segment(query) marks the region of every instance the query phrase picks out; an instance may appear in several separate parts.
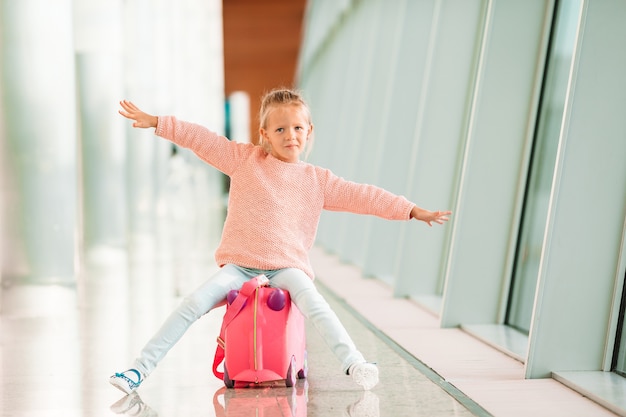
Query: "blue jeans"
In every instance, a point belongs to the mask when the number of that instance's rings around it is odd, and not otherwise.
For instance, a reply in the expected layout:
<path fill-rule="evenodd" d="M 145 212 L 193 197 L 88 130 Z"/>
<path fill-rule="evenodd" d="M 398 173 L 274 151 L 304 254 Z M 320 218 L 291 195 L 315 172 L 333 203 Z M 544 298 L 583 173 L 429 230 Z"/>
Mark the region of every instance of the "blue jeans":
<path fill-rule="evenodd" d="M 336 315 L 314 285 L 310 277 L 299 269 L 289 268 L 270 271 L 244 268 L 228 263 L 182 301 L 180 305 L 172 312 L 158 331 L 145 346 L 135 361 L 134 368 L 138 370 L 146 377 L 154 370 L 159 362 L 182 336 L 193 323 L 225 299 L 230 290 L 239 289 L 248 279 L 264 273 L 270 280 L 270 286 L 288 291 L 293 301 L 306 318 L 309 319 L 341 363 L 343 372 L 346 373 L 351 364 L 365 361 Z"/>

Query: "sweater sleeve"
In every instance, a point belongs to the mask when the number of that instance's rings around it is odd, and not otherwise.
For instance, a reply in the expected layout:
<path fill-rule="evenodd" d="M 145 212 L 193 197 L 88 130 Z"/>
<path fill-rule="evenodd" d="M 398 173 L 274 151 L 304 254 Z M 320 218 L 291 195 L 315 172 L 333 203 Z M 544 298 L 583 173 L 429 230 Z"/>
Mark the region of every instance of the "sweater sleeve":
<path fill-rule="evenodd" d="M 155 134 L 185 148 L 192 150 L 199 158 L 226 174 L 231 175 L 239 165 L 241 159 L 246 157 L 249 153 L 254 145 L 250 144 L 243 144 L 231 141 L 224 137 L 200 125 L 188 122 L 180 121 L 172 116 L 159 116 Z"/>
<path fill-rule="evenodd" d="M 408 201 L 405 197 L 396 195 L 390 192 L 376 186 L 367 184 L 362 184 L 349 181 L 337 176 L 328 170 L 326 176 L 324 203 L 324 209 L 332 211 L 344 211 L 359 214 L 364 214 L 373 215 L 390 220 L 409 220 L 411 211 L 415 204 Z"/>

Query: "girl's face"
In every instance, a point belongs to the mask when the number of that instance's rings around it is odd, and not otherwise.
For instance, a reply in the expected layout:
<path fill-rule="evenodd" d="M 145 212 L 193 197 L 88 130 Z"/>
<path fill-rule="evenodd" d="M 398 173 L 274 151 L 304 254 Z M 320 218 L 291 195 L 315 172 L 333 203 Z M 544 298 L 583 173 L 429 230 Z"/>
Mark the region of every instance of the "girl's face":
<path fill-rule="evenodd" d="M 260 132 L 261 137 L 268 146 L 271 155 L 285 162 L 298 162 L 300 154 L 304 151 L 309 137 L 313 129 L 313 125 L 309 123 L 306 110 L 300 105 L 294 104 L 275 106 L 269 113 L 267 119 L 265 128 L 261 127 Z"/>

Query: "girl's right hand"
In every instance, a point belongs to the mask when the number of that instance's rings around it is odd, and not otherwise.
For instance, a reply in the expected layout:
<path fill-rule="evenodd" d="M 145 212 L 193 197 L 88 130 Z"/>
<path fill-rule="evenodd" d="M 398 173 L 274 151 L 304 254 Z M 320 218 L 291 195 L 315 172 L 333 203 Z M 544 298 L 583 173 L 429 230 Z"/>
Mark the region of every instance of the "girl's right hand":
<path fill-rule="evenodd" d="M 142 111 L 135 105 L 131 102 L 123 99 L 120 103 L 121 107 L 125 110 L 119 110 L 119 113 L 123 116 L 127 118 L 135 121 L 132 126 L 136 128 L 156 128 L 157 126 L 158 120 L 157 116 L 150 115 Z"/>

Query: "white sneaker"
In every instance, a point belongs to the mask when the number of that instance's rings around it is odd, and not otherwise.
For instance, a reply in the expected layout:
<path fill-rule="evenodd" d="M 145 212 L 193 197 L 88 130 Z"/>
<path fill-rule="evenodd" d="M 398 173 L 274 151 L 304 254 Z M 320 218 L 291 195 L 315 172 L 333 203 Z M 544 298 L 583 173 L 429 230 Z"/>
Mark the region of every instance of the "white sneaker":
<path fill-rule="evenodd" d="M 363 387 L 364 390 L 369 390 L 379 383 L 379 374 L 378 369 L 376 365 L 372 363 L 358 363 L 350 366 L 348 373 L 351 375 L 355 383 Z"/>
<path fill-rule="evenodd" d="M 144 404 L 139 395 L 135 392 L 130 394 L 123 397 L 119 400 L 110 406 L 111 411 L 117 414 L 138 415 L 141 411 Z"/>
<path fill-rule="evenodd" d="M 360 399 L 354 403 L 348 406 L 346 410 L 346 414 L 350 417 L 380 417 L 380 411 L 379 400 L 377 396 L 371 391 L 364 391 Z"/>
<path fill-rule="evenodd" d="M 121 373 L 116 373 L 110 377 L 109 382 L 114 386 L 127 394 L 131 393 L 137 389 L 143 381 L 143 379 L 139 371 L 135 369 L 129 369 Z"/>
<path fill-rule="evenodd" d="M 134 392 L 125 396 L 110 406 L 111 411 L 117 414 L 122 414 L 134 417 L 158 417 L 158 414 L 142 401 L 138 393 Z"/>

